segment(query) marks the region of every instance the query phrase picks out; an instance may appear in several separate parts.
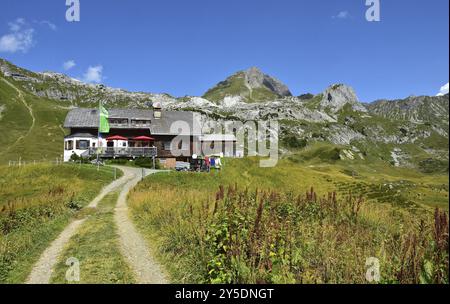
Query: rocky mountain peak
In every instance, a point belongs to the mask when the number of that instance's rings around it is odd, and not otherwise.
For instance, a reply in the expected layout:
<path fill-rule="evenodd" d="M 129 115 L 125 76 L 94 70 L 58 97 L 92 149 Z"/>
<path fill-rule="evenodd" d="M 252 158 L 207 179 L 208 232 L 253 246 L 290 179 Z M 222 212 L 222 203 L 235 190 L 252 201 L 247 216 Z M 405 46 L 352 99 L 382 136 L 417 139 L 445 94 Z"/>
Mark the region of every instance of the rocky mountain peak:
<path fill-rule="evenodd" d="M 220 82 L 215 86 L 206 92 L 203 97 L 214 102 L 219 103 L 230 97 L 239 97 L 244 102 L 251 102 L 272 101 L 281 98 L 287 97 L 292 95 L 288 87 L 278 80 L 264 73 L 258 67 L 252 67 L 246 70 L 237 72 L 225 80 Z"/>
<path fill-rule="evenodd" d="M 255 67 L 251 67 L 243 72 L 245 76 L 246 83 L 249 87 L 253 89 L 262 88 L 266 88 L 281 97 L 293 96 L 290 91 L 289 88 L 280 81 L 268 75 L 263 73 L 259 68 Z"/>
<path fill-rule="evenodd" d="M 264 81 L 265 75 L 259 68 L 255 67 L 251 67 L 243 72 L 245 77 L 246 83 L 252 88 L 258 88 L 262 86 Z"/>
<path fill-rule="evenodd" d="M 320 104 L 323 109 L 328 109 L 335 113 L 344 108 L 344 106 L 348 104 L 352 106 L 353 110 L 358 111 L 367 112 L 367 109 L 360 103 L 358 98 L 353 88 L 349 86 L 342 84 L 335 84 L 328 87 L 323 94 L 322 100 Z"/>

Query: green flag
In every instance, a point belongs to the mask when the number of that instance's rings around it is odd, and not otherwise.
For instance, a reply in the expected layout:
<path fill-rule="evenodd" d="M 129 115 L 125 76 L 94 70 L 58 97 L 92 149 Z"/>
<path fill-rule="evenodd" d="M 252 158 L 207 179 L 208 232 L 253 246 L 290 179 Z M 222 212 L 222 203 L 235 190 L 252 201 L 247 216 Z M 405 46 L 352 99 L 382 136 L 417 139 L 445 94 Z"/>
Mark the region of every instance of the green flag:
<path fill-rule="evenodd" d="M 108 120 L 109 114 L 107 110 L 100 104 L 100 123 L 99 132 L 102 133 L 109 133 L 110 129 L 109 123 Z"/>

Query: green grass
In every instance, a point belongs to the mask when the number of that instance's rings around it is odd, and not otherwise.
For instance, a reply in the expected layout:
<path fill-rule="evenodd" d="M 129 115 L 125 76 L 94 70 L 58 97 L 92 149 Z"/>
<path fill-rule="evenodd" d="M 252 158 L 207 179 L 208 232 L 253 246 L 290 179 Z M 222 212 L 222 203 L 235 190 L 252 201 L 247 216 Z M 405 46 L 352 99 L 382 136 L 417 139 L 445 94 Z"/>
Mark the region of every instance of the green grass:
<path fill-rule="evenodd" d="M 350 283 L 355 282 L 364 283 L 364 259 L 369 256 L 381 256 L 385 271 L 384 283 L 418 282 L 422 269 L 411 269 L 400 260 L 402 255 L 410 253 L 406 243 L 411 234 L 423 239 L 428 245 L 415 248 L 421 252 L 413 261 L 422 267 L 430 258 L 432 245 L 433 209 L 436 205 L 448 211 L 448 176 L 426 174 L 410 169 L 392 167 L 381 161 L 370 166 L 362 162 L 348 162 L 322 158 L 329 147 L 321 145 L 315 148 L 305 149 L 288 159 L 281 160 L 275 168 L 259 168 L 257 158 L 235 160 L 227 159 L 223 171 L 209 174 L 189 173 L 163 173 L 147 177 L 130 195 L 129 202 L 134 220 L 149 242 L 156 242 L 157 255 L 175 281 L 183 283 L 203 282 L 224 283 L 228 282 L 311 283 Z M 260 194 L 274 192 L 277 199 L 269 200 L 264 207 L 263 217 L 265 236 L 261 236 L 257 257 L 263 264 L 256 263 L 247 256 L 236 255 L 235 252 L 248 252 L 252 247 L 246 241 L 251 235 L 259 202 L 250 195 L 258 190 Z M 346 198 L 351 194 L 355 198 L 361 196 L 365 202 L 357 223 L 352 222 L 348 213 L 352 208 Z M 328 192 L 337 191 L 338 214 L 334 211 L 326 197 Z M 313 186 L 318 198 L 325 197 L 325 202 L 319 203 L 306 199 L 305 194 Z M 289 242 L 270 239 L 278 235 L 287 237 L 288 231 L 295 231 Z M 230 201 L 226 195 L 228 185 L 237 198 Z M 274 257 L 267 250 L 266 244 L 274 241 Z M 410 272 L 407 276 L 398 277 L 401 270 Z M 225 186 L 224 195 L 217 191 L 221 185 Z M 421 220 L 426 227 L 426 233 L 420 230 Z M 214 213 L 216 200 L 221 211 Z M 288 243 L 297 246 L 288 252 Z M 271 220 L 272 212 L 277 212 L 277 218 Z M 231 231 L 240 236 L 227 236 Z M 271 227 L 271 223 L 278 223 L 278 228 Z M 285 212 L 296 216 L 287 218 Z M 272 205 L 278 206 L 276 210 L 271 211 Z M 254 267 L 263 267 L 261 273 Z M 323 264 L 327 259 L 331 264 Z"/>
<path fill-rule="evenodd" d="M 323 94 L 319 94 L 310 99 L 305 101 L 304 103 L 306 108 L 307 108 L 310 110 L 316 110 L 318 109 L 321 102 L 323 98 Z"/>
<path fill-rule="evenodd" d="M 102 187 L 114 179 L 113 169 L 105 167 L 98 172 L 95 167 L 86 165 L 80 166 L 66 164 L 58 166 L 40 165 L 21 167 L 0 167 L 0 283 L 17 283 L 24 282 L 30 271 L 32 266 L 46 247 L 55 239 L 73 217 L 77 216 L 81 209 L 95 197 Z"/>
<path fill-rule="evenodd" d="M 3 82 L 0 75 L 0 107 L 1 105 L 3 110 L 0 120 L 0 130 L 7 130 L 0 139 L 0 158 L 3 159 L 4 157 L 5 150 L 12 145 L 21 136 L 25 135 L 31 124 L 31 118 L 24 104 L 17 100 L 17 93 L 10 87 Z"/>
<path fill-rule="evenodd" d="M 448 176 L 444 174 L 426 174 L 413 169 L 393 167 L 382 161 L 372 161 L 370 166 L 364 161 L 341 161 L 335 159 L 338 153 L 335 146 L 320 143 L 301 150 L 287 159 L 281 159 L 275 168 L 260 168 L 258 164 L 259 160 L 255 158 L 249 158 L 237 160 L 229 159 L 225 160 L 226 169 L 222 172 L 215 172 L 211 174 L 183 173 L 174 173 L 164 174 L 154 177 L 156 184 L 163 184 L 176 189 L 193 189 L 211 193 L 215 191 L 220 185 L 233 185 L 236 181 L 240 187 L 267 189 L 276 189 L 284 192 L 291 191 L 302 194 L 312 186 L 320 193 L 339 190 L 342 183 L 353 185 L 361 182 L 368 187 L 378 187 L 390 183 L 404 185 L 397 189 L 400 193 L 412 206 L 419 205 L 425 208 L 437 206 L 448 210 Z M 355 176 L 349 175 L 348 172 L 355 172 Z"/>
<path fill-rule="evenodd" d="M 26 104 L 30 107 L 35 118 L 35 123 L 33 127 L 31 114 L 28 109 L 19 97 L 18 93 L 13 88 L 3 81 L 3 79 L 0 75 L 0 105 L 4 108 L 0 122 L 0 130 L 7 130 L 0 139 L 0 164 L 7 164 L 9 160 L 19 160 L 19 158 L 26 161 L 53 160 L 62 155 L 63 151 L 63 140 L 65 133 L 62 125 L 71 103 L 59 101 L 54 101 L 34 96 L 22 89 L 21 84 L 9 78 L 8 81 L 21 91 L 25 100 Z"/>
<path fill-rule="evenodd" d="M 124 283 L 126 284 L 135 283 L 133 272 L 123 258 L 119 249 L 119 242 L 117 233 L 117 229 L 114 222 L 114 208 L 117 201 L 118 193 L 116 192 L 108 195 L 100 202 L 96 210 L 91 211 L 91 214 L 67 245 L 55 269 L 51 282 L 60 284 L 67 283 L 65 276 L 68 267 L 65 263 L 69 258 L 74 257 L 78 259 L 80 263 L 80 280 L 79 284 L 115 284 Z"/>

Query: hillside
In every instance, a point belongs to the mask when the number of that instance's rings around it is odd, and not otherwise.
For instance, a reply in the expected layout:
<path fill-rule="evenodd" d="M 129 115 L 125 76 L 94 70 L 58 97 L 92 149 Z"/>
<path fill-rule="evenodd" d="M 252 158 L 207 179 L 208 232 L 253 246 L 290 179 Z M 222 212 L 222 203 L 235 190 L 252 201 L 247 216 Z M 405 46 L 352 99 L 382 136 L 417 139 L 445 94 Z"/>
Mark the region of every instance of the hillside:
<path fill-rule="evenodd" d="M 237 120 L 242 121 L 276 119 L 280 122 L 281 153 L 286 156 L 319 142 L 335 147 L 338 152 L 338 159 L 356 162 L 367 162 L 380 161 L 392 166 L 416 168 L 424 172 L 448 172 L 449 96 L 432 97 L 428 96 L 414 97 L 394 101 L 380 100 L 369 104 L 360 102 L 354 90 L 349 86 L 342 84 L 331 85 L 318 95 L 306 94 L 295 98 L 284 84 L 255 68 L 236 73 L 210 90 L 202 97 L 189 96 L 176 98 L 166 94 L 136 93 L 107 87 L 103 92 L 98 86 L 84 83 L 61 74 L 49 72 L 35 73 L 20 68 L 0 58 L 0 128 L 7 131 L 0 139 L 0 163 L 21 158 L 26 160 L 53 159 L 61 154 L 61 144 L 64 131 L 61 126 L 66 112 L 73 107 L 97 106 L 98 100 L 103 100 L 107 107 L 150 108 L 155 101 L 161 102 L 164 109 L 196 111 L 204 115 L 207 120 Z"/>
<path fill-rule="evenodd" d="M 20 84 L 10 79 L 6 79 L 0 75 L 0 105 L 2 109 L 2 113 L 0 117 L 0 130 L 2 130 L 2 134 L 0 138 L 0 164 L 6 164 L 11 160 L 37 160 L 53 160 L 62 154 L 62 144 L 65 133 L 62 127 L 62 123 L 68 110 L 70 105 L 66 102 L 58 102 L 45 98 L 41 98 L 28 93 L 22 88 Z"/>
<path fill-rule="evenodd" d="M 413 96 L 402 100 L 396 100 L 392 101 L 384 100 L 379 100 L 372 103 L 367 106 L 371 113 L 394 120 L 401 120 L 419 123 L 433 122 L 434 126 L 439 126 L 445 129 L 446 124 L 448 127 L 449 107 L 449 98 L 448 94 L 445 96 L 435 96 L 437 97 L 421 96 L 417 97 Z M 442 129 L 440 132 L 445 133 Z"/>

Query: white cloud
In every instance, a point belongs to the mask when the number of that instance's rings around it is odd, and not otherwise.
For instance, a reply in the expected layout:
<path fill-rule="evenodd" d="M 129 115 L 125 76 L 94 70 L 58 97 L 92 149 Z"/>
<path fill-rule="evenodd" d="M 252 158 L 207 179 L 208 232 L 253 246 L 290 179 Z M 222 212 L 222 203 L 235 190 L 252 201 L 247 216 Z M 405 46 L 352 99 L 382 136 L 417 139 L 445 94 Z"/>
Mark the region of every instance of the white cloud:
<path fill-rule="evenodd" d="M 57 26 L 53 23 L 49 21 L 45 20 L 39 22 L 41 25 L 45 25 L 49 27 L 51 30 L 55 31 L 57 30 Z"/>
<path fill-rule="evenodd" d="M 103 74 L 102 76 L 103 71 L 103 67 L 102 65 L 98 65 L 96 66 L 89 66 L 89 67 L 86 72 L 83 76 L 83 80 L 84 82 L 93 83 L 100 83 L 103 79 Z"/>
<path fill-rule="evenodd" d="M 68 71 L 69 70 L 76 66 L 76 64 L 74 60 L 69 60 L 65 62 L 64 61 L 63 66 L 64 70 Z"/>
<path fill-rule="evenodd" d="M 11 32 L 15 32 L 20 31 L 22 27 L 26 25 L 25 19 L 21 18 L 17 18 L 14 22 L 9 22 L 8 24 Z"/>
<path fill-rule="evenodd" d="M 443 96 L 449 93 L 449 83 L 445 84 L 445 85 L 441 87 L 440 92 L 436 95 L 439 96 Z"/>
<path fill-rule="evenodd" d="M 347 11 L 340 11 L 336 16 L 332 16 L 333 19 L 346 19 L 350 17 L 350 13 Z"/>
<path fill-rule="evenodd" d="M 22 18 L 18 18 L 14 21 L 8 23 L 10 32 L 0 37 L 0 52 L 7 52 L 14 53 L 19 51 L 25 53 L 35 44 L 33 37 L 34 33 L 34 29 L 28 26 L 27 22 Z"/>

